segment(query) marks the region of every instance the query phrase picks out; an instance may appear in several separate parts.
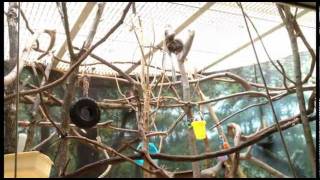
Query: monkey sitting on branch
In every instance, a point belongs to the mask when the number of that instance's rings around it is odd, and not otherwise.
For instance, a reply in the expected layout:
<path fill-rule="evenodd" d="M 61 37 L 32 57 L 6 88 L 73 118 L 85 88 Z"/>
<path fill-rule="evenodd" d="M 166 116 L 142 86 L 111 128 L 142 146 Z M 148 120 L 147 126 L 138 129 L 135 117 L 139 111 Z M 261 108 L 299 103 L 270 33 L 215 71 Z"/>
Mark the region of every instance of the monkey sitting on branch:
<path fill-rule="evenodd" d="M 165 31 L 165 45 L 168 51 L 170 56 L 171 56 L 171 53 L 173 53 L 177 55 L 183 50 L 183 46 L 184 46 L 182 41 L 180 39 L 176 39 L 175 36 L 175 32 L 171 30 L 169 25 Z"/>
<path fill-rule="evenodd" d="M 183 51 L 184 44 L 183 43 L 180 39 L 176 39 L 175 36 L 176 35 L 174 31 L 171 27 L 170 25 L 167 25 L 165 29 L 165 34 L 164 49 L 168 52 L 171 64 L 172 76 L 173 83 L 174 82 L 176 82 L 176 73 L 174 65 L 174 59 L 176 59 L 179 54 Z M 173 57 L 170 55 L 174 54 L 174 56 Z"/>
<path fill-rule="evenodd" d="M 179 63 L 183 64 L 189 51 L 191 47 L 194 36 L 194 31 L 189 31 L 189 36 L 185 42 L 175 37 L 176 33 L 175 32 L 171 27 L 170 25 L 167 25 L 165 29 L 164 48 L 168 53 L 171 61 L 172 69 L 172 78 L 174 83 L 176 79 L 175 70 L 173 63 L 173 56 Z M 175 54 L 172 56 L 170 55 Z"/>

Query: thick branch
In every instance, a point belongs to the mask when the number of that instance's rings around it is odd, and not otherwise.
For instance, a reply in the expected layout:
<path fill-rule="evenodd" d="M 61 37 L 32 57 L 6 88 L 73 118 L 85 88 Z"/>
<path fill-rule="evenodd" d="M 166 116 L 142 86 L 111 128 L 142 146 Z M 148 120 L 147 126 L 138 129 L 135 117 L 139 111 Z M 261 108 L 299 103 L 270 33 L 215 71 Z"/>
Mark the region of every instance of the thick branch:
<path fill-rule="evenodd" d="M 30 53 L 31 53 L 32 47 L 32 46 L 40 34 L 42 32 L 38 32 L 34 34 L 31 39 L 26 45 L 26 46 L 23 51 L 20 58 L 19 59 L 19 68 L 18 70 L 16 65 L 4 78 L 4 85 L 7 86 L 14 82 L 14 79 L 15 81 L 17 74 L 17 70 L 19 73 L 20 74 L 24 66 L 24 63 L 27 58 L 28 58 Z M 18 54 L 16 51 L 17 49 L 9 51 L 11 52 L 12 51 L 16 54 L 12 57 L 10 58 L 17 60 Z M 11 37 L 10 37 L 10 39 L 15 39 Z M 21 96 L 21 93 L 20 94 Z"/>
<path fill-rule="evenodd" d="M 16 125 L 15 111 L 17 111 L 13 103 L 13 101 L 11 101 L 5 106 L 4 111 L 5 120 L 4 123 L 4 130 L 5 134 L 4 139 L 4 152 L 7 153 L 14 153 L 16 150 L 16 144 L 17 140 L 16 133 L 17 135 L 16 128 L 17 123 Z M 17 60 L 18 56 L 17 50 L 19 49 L 18 46 L 18 30 L 17 25 L 18 21 L 16 10 L 17 2 L 10 2 L 9 5 L 8 15 L 7 19 L 8 23 L 9 43 L 9 60 L 10 68 L 16 64 L 18 59 Z M 8 92 L 13 92 L 14 90 L 14 85 L 7 87 L 5 90 Z M 7 85 L 13 82 L 16 76 L 16 71 L 12 73 L 13 78 L 12 79 L 10 83 L 7 83 Z M 16 66 L 12 71 L 16 70 L 17 68 Z M 21 69 L 21 63 L 19 63 Z"/>
<path fill-rule="evenodd" d="M 121 18 L 108 32 L 104 37 L 92 46 L 89 50 L 85 50 L 85 51 L 78 59 L 70 68 L 62 77 L 51 83 L 47 84 L 47 85 L 37 89 L 22 91 L 18 94 L 22 95 L 25 95 L 37 93 L 54 87 L 55 86 L 61 83 L 74 71 L 76 67 L 78 67 L 87 56 L 97 47 L 109 38 L 113 33 L 123 22 L 126 15 L 127 14 L 130 7 L 131 3 L 129 3 L 124 10 Z M 4 99 L 5 101 L 10 99 L 16 96 L 16 94 L 15 93 L 4 97 Z"/>
<path fill-rule="evenodd" d="M 314 175 L 316 174 L 316 152 L 312 137 L 311 129 L 309 124 L 308 121 L 306 109 L 305 104 L 304 94 L 303 93 L 301 71 L 301 65 L 299 51 L 297 41 L 297 37 L 294 31 L 295 27 L 297 25 L 293 16 L 290 11 L 290 8 L 282 5 L 277 5 L 280 15 L 286 26 L 287 31 L 289 36 L 292 50 L 294 66 L 295 77 L 296 83 L 296 89 L 297 97 L 299 105 L 300 113 L 306 142 L 309 156 Z"/>
<path fill-rule="evenodd" d="M 252 163 L 257 166 L 261 167 L 262 168 L 272 175 L 279 178 L 290 178 L 267 164 L 256 158 L 251 156 L 248 158 L 249 157 L 244 157 L 240 156 L 241 161 L 242 160 L 246 160 Z"/>
<path fill-rule="evenodd" d="M 177 55 L 178 64 L 180 69 L 182 86 L 183 98 L 184 101 L 188 102 L 191 100 L 190 93 L 190 85 L 189 83 L 187 74 L 185 70 L 184 61 L 187 55 L 188 54 L 192 44 L 194 36 L 194 31 L 189 31 L 189 36 L 185 44 L 181 53 Z M 197 148 L 195 144 L 195 139 L 193 131 L 190 127 L 188 130 L 188 141 L 191 154 L 196 155 L 197 153 Z M 200 177 L 200 165 L 197 161 L 192 163 L 193 177 L 195 178 Z M 189 124 L 193 117 L 191 109 L 191 107 L 187 105 L 184 108 L 184 110 L 187 115 L 187 122 L 188 120 Z"/>
<path fill-rule="evenodd" d="M 61 119 L 61 130 L 67 134 L 69 133 L 69 126 L 70 120 L 69 113 L 69 109 L 71 105 L 71 101 L 72 101 L 74 97 L 75 87 L 75 83 L 77 79 L 77 74 L 79 70 L 79 66 L 77 66 L 72 72 L 70 76 L 69 76 L 67 80 L 66 87 L 62 106 Z M 61 4 L 62 8 L 61 18 L 64 25 L 65 32 L 68 49 L 70 55 L 70 59 L 71 65 L 75 64 L 78 57 L 74 54 L 72 46 L 72 41 L 70 37 L 70 33 L 69 26 L 66 2 L 62 2 Z M 67 139 L 63 138 L 59 146 L 58 151 L 59 156 L 57 158 L 56 162 L 58 173 L 59 175 L 63 175 L 65 172 L 65 166 L 67 162 L 68 156 L 68 143 Z"/>
<path fill-rule="evenodd" d="M 310 77 L 311 77 L 315 67 L 316 61 L 316 55 L 314 51 L 306 39 L 297 22 L 295 18 L 292 21 L 294 29 L 296 33 L 301 39 L 307 48 L 311 56 L 311 62 L 310 69 L 308 73 L 304 79 L 302 80 L 302 84 L 306 83 L 306 81 L 307 83 Z"/>
<path fill-rule="evenodd" d="M 277 132 L 277 128 L 275 124 L 267 128 L 265 128 L 261 131 L 253 135 L 248 137 L 245 141 L 241 143 L 237 146 L 226 150 L 217 151 L 215 152 L 198 155 L 184 156 L 186 155 L 170 155 L 161 153 L 155 154 L 149 154 L 154 159 L 160 159 L 170 161 L 186 162 L 187 161 L 198 161 L 210 158 L 214 158 L 225 155 L 231 154 L 249 146 L 256 143 L 266 137 L 276 132 Z M 109 158 L 111 159 L 106 159 L 95 162 L 87 165 L 81 168 L 74 172 L 67 175 L 66 177 L 74 177 L 79 176 L 83 173 L 89 171 L 93 171 L 97 168 L 101 166 L 105 166 L 109 164 L 113 164 L 123 162 L 125 161 L 125 159 L 119 158 Z M 287 129 L 301 123 L 299 116 L 295 116 L 295 117 L 283 120 L 280 122 L 282 131 L 283 130 Z M 142 155 L 135 155 L 127 156 L 132 159 L 141 159 Z M 315 117 L 310 117 L 308 121 L 312 121 L 316 119 Z"/>
<path fill-rule="evenodd" d="M 230 123 L 229 125 L 228 123 L 228 131 L 230 135 L 234 138 L 234 146 L 238 146 L 240 144 L 241 130 L 240 126 L 239 125 L 234 123 Z M 239 162 L 240 153 L 239 151 L 234 154 L 232 162 L 232 167 L 230 177 L 236 177 L 236 174 L 238 170 Z"/>
<path fill-rule="evenodd" d="M 72 44 L 72 40 L 70 36 L 70 32 L 68 16 L 66 4 L 66 2 L 61 2 L 61 4 L 58 3 L 60 2 L 57 2 L 58 7 L 64 27 L 65 32 L 66 36 L 67 43 L 68 49 L 71 59 L 73 59 L 75 58 L 75 54 L 72 47 L 73 47 Z M 61 6 L 61 10 L 60 8 L 60 4 Z"/>

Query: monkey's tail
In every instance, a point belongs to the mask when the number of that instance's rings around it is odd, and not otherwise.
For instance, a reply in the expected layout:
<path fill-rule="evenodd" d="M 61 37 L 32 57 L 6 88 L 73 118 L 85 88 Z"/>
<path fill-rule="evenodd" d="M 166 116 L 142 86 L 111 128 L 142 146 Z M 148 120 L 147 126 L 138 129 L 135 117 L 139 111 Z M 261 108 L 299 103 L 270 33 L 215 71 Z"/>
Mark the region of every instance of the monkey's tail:
<path fill-rule="evenodd" d="M 171 70 L 172 76 L 172 80 L 174 84 L 176 81 L 176 73 L 174 65 L 174 59 L 170 58 L 171 60 L 171 65 L 172 67 L 171 68 L 172 72 Z M 175 55 L 174 57 L 176 57 Z"/>

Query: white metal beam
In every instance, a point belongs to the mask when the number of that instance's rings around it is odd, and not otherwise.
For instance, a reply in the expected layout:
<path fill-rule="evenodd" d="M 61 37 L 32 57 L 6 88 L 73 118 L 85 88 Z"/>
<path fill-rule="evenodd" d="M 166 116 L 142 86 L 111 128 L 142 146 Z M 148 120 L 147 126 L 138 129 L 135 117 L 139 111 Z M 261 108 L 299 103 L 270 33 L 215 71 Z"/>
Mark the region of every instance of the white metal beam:
<path fill-rule="evenodd" d="M 248 41 L 248 42 L 244 44 L 230 52 L 226 54 L 222 57 L 216 60 L 212 63 L 206 66 L 200 70 L 199 69 L 198 73 L 203 72 L 208 69 L 224 60 L 233 55 L 237 53 L 250 45 L 251 45 L 251 41 Z M 275 31 L 281 28 L 285 25 L 284 23 L 280 23 L 280 24 L 272 28 L 264 33 L 260 35 L 261 39 L 269 35 Z M 301 17 L 310 11 L 308 10 L 304 10 L 297 14 L 297 18 Z M 259 37 L 257 37 L 252 41 L 255 42 L 259 40 Z"/>
<path fill-rule="evenodd" d="M 175 33 L 177 34 L 181 32 L 183 30 L 193 22 L 199 17 L 212 6 L 215 2 L 207 2 L 206 4 L 199 9 L 182 23 L 182 24 L 175 29 Z M 133 65 L 125 71 L 128 75 L 129 74 L 140 65 L 141 61 L 140 59 L 138 62 L 138 63 Z M 147 58 L 158 50 L 158 48 L 154 48 L 146 54 L 144 56 L 142 59 L 147 59 Z M 163 40 L 156 45 L 156 47 L 163 45 Z"/>
<path fill-rule="evenodd" d="M 73 41 L 77 34 L 80 30 L 82 26 L 89 16 L 89 15 L 93 9 L 96 3 L 97 2 L 87 2 L 80 14 L 70 32 L 70 37 L 72 42 Z M 67 49 L 67 41 L 65 40 L 58 52 L 56 56 L 61 59 L 65 53 Z M 53 67 L 54 69 L 58 63 L 58 61 L 56 60 L 54 60 L 52 68 Z"/>

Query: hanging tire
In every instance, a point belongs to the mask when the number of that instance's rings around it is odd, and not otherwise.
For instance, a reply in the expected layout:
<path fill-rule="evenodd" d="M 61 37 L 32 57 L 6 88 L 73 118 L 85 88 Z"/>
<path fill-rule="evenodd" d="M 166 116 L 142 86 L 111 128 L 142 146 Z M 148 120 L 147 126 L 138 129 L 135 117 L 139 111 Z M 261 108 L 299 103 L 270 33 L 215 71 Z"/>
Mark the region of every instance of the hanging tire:
<path fill-rule="evenodd" d="M 70 118 L 71 120 L 77 127 L 82 128 L 91 128 L 97 124 L 100 120 L 100 110 L 97 104 L 93 99 L 84 97 L 86 98 L 81 98 L 72 104 L 69 111 Z"/>

